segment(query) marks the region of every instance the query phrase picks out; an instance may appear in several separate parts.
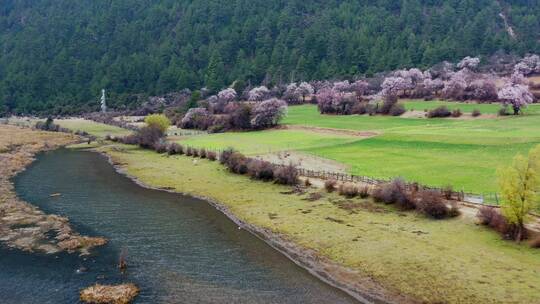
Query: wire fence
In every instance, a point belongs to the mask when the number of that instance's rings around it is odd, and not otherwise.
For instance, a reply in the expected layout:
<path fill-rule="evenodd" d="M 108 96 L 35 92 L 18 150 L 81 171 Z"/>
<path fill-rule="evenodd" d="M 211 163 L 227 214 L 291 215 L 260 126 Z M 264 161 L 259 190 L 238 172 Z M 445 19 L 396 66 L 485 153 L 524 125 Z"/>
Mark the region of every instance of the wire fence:
<path fill-rule="evenodd" d="M 423 189 L 437 191 L 449 198 L 472 204 L 494 206 L 498 206 L 500 201 L 499 194 L 490 192 L 482 193 L 475 193 L 462 191 L 456 191 L 449 187 L 444 188 L 428 186 L 415 182 L 408 182 L 405 184 L 408 190 L 413 190 Z M 362 183 L 365 184 L 375 186 L 390 182 L 395 178 L 376 178 L 367 176 L 357 175 L 339 172 L 316 170 L 307 169 L 296 165 L 299 175 L 308 178 L 315 178 L 323 180 L 334 180 L 342 182 Z M 198 149 L 204 149 L 207 151 L 212 151 L 219 155 L 225 150 L 221 149 L 216 149 L 183 145 L 185 148 Z M 272 163 L 277 166 L 288 166 L 282 163 Z"/>

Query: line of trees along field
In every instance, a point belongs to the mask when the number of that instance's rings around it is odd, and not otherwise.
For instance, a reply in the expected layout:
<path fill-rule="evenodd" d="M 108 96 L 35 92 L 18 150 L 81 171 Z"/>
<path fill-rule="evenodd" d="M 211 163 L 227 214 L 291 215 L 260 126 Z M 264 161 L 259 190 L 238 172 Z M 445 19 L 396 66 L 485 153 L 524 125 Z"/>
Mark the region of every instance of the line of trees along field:
<path fill-rule="evenodd" d="M 316 79 L 343 78 L 406 67 L 426 67 L 444 60 L 454 61 L 469 55 L 489 55 L 499 51 L 521 55 L 540 49 L 540 4 L 538 0 L 501 1 L 489 0 L 368 0 L 311 0 L 209 0 L 187 1 L 166 0 L 158 1 L 120 0 L 110 1 L 32 0 L 3 0 L 0 9 L 0 111 L 68 113 L 96 109 L 95 101 L 102 87 L 112 93 L 111 100 L 127 104 L 137 102 L 127 98 L 128 94 L 139 93 L 157 95 L 186 88 L 194 89 L 205 86 L 215 91 L 237 80 L 244 84 L 274 83 Z"/>

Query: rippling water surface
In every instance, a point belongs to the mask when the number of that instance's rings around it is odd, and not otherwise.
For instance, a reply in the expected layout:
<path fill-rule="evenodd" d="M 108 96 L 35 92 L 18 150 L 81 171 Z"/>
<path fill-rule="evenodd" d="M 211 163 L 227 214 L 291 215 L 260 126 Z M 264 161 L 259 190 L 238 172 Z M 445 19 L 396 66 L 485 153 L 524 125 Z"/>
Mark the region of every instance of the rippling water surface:
<path fill-rule="evenodd" d="M 23 253 L 0 248 L 0 303 L 77 303 L 78 290 L 96 282 L 106 283 L 135 282 L 142 290 L 135 303 L 355 303 L 350 297 L 316 279 L 258 239 L 238 227 L 204 201 L 180 195 L 144 189 L 113 170 L 103 157 L 95 153 L 59 150 L 41 155 L 33 165 L 15 179 L 16 189 L 21 198 L 38 206 L 46 212 L 68 216 L 77 230 L 84 234 L 104 236 L 111 240 L 109 244 L 94 251 L 93 255 L 86 258 L 65 254 L 49 256 Z M 115 267 L 121 250 L 127 250 L 128 272 L 122 276 Z M 83 265 L 89 270 L 81 275 L 75 271 Z M 53 193 L 62 193 L 57 197 L 49 197 Z"/>

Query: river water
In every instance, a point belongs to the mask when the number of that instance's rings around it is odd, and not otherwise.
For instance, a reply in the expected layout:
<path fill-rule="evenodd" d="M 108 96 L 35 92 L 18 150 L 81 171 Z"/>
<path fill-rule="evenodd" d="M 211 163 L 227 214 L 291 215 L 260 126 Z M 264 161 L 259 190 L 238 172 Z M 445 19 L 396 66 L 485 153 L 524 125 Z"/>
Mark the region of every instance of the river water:
<path fill-rule="evenodd" d="M 98 282 L 105 284 L 135 282 L 142 290 L 135 303 L 356 303 L 348 295 L 321 282 L 277 252 L 262 241 L 241 229 L 205 201 L 185 196 L 142 188 L 124 176 L 117 173 L 102 155 L 90 152 L 63 150 L 43 153 L 29 168 L 14 179 L 16 190 L 20 197 L 47 212 L 69 217 L 74 228 L 83 234 L 107 237 L 110 241 L 108 245 L 94 250 L 92 255 L 86 258 L 73 254 L 46 255 L 25 253 L 0 247 L 0 304 L 18 303 L 77 303 L 80 289 Z M 116 267 L 121 251 L 126 253 L 129 269 L 122 275 Z M 76 271 L 83 266 L 88 270 L 82 273 Z M 61 197 L 49 197 L 53 193 L 61 193 Z"/>

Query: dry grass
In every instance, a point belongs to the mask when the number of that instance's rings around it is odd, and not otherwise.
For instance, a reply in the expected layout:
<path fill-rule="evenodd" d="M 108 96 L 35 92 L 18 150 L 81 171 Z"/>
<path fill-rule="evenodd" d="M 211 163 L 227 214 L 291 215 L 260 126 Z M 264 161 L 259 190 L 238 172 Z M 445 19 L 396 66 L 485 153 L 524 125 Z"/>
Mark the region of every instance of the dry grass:
<path fill-rule="evenodd" d="M 142 182 L 155 187 L 164 187 L 195 195 L 208 197 L 220 202 L 240 219 L 282 235 L 300 245 L 314 250 L 323 256 L 369 276 L 389 289 L 418 298 L 420 302 L 433 303 L 540 303 L 540 254 L 526 244 L 519 245 L 502 240 L 496 233 L 484 227 L 475 225 L 474 221 L 463 217 L 448 220 L 436 221 L 411 213 L 405 215 L 389 206 L 379 209 L 370 202 L 357 198 L 338 203 L 343 198 L 334 193 L 325 194 L 321 199 L 314 201 L 306 200 L 304 195 L 287 195 L 289 187 L 254 181 L 245 176 L 231 174 L 217 163 L 201 160 L 194 166 L 190 157 L 178 156 L 169 157 L 127 146 L 123 152 L 115 151 L 109 147 L 103 147 L 116 162 L 121 163 L 128 174 L 135 176 Z"/>

